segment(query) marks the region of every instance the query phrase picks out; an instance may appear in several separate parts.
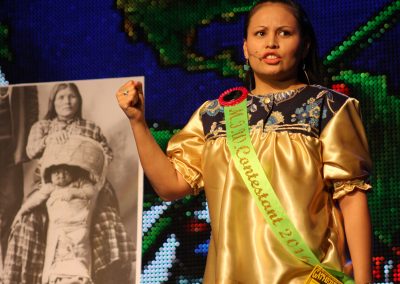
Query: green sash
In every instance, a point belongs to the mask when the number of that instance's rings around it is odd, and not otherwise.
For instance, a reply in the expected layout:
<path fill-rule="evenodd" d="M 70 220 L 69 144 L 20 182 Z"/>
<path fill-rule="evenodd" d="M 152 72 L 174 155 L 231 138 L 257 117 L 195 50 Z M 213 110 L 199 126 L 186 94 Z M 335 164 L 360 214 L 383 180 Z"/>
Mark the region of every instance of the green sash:
<path fill-rule="evenodd" d="M 314 267 L 318 265 L 323 268 L 346 284 L 355 283 L 352 279 L 343 273 L 323 266 L 305 242 L 287 215 L 266 175 L 256 154 L 250 138 L 247 109 L 247 89 L 240 87 L 228 90 L 221 95 L 219 99 L 220 104 L 224 107 L 224 113 L 226 125 L 227 143 L 236 167 L 264 217 L 270 226 L 272 231 L 285 248 L 302 261 Z M 235 95 L 240 97 L 234 98 Z"/>

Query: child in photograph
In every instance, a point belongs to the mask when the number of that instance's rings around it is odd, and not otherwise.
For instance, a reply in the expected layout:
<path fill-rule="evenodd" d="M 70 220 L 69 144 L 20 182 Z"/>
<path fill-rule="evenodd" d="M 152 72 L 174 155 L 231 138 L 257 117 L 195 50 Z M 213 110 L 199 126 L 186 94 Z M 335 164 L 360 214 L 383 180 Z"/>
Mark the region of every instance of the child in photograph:
<path fill-rule="evenodd" d="M 45 264 L 43 272 L 43 283 L 65 283 L 65 281 L 76 283 L 92 283 L 91 279 L 91 247 L 89 235 L 90 229 L 91 219 L 98 191 L 93 183 L 89 180 L 87 172 L 77 167 L 62 164 L 48 168 L 45 175 L 45 183 L 40 190 L 34 193 L 21 208 L 19 216 L 24 214 L 45 202 L 49 217 L 49 225 L 47 237 Z"/>
<path fill-rule="evenodd" d="M 41 169 L 40 173 L 42 181 L 40 189 L 32 193 L 23 204 L 14 221 L 11 242 L 14 249 L 24 251 L 28 250 L 24 246 L 25 241 L 19 241 L 21 236 L 20 232 L 26 225 L 30 231 L 29 218 L 33 215 L 38 216 L 38 210 L 45 209 L 47 217 L 45 222 L 36 217 L 33 224 L 44 224 L 41 226 L 35 225 L 37 234 L 31 236 L 38 245 L 45 240 L 43 248 L 32 248 L 21 266 L 15 257 L 21 257 L 25 255 L 9 251 L 6 258 L 6 283 L 14 283 L 11 279 L 18 279 L 20 274 L 28 267 L 34 267 L 35 273 L 28 277 L 31 284 L 86 283 L 113 283 L 117 279 L 119 283 L 125 283 L 129 273 L 132 260 L 133 245 L 128 239 L 115 207 L 110 205 L 110 197 L 104 187 L 106 177 L 107 159 L 101 144 L 92 139 L 77 135 L 71 137 L 63 144 L 55 143 L 47 146 L 40 161 Z M 120 275 L 113 273 L 114 281 L 103 281 L 107 272 L 120 271 Z M 107 222 L 99 222 L 100 218 L 107 218 Z M 34 261 L 31 254 L 38 258 L 40 262 Z M 37 250 L 44 252 L 35 255 Z M 36 239 L 36 235 L 43 236 Z"/>

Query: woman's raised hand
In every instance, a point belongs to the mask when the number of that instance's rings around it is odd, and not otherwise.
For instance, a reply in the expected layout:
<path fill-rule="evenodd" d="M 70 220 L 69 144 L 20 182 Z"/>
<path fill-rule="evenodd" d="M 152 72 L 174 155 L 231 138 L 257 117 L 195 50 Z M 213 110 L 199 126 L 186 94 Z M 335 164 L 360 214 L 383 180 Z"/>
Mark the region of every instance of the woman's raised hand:
<path fill-rule="evenodd" d="M 180 173 L 176 171 L 174 167 L 154 138 L 144 119 L 144 99 L 141 82 L 130 81 L 120 87 L 116 94 L 119 105 L 129 119 L 143 169 L 158 195 L 165 200 L 175 200 L 191 193 L 191 188 Z"/>
<path fill-rule="evenodd" d="M 142 84 L 143 83 L 131 80 L 126 83 L 121 87 L 119 89 L 116 94 L 117 99 L 120 107 L 131 121 L 135 121 L 144 120 L 144 98 L 143 93 Z"/>
<path fill-rule="evenodd" d="M 48 135 L 45 139 L 45 144 L 47 145 L 52 143 L 63 144 L 69 139 L 69 134 L 64 130 L 60 131 L 58 131 Z"/>

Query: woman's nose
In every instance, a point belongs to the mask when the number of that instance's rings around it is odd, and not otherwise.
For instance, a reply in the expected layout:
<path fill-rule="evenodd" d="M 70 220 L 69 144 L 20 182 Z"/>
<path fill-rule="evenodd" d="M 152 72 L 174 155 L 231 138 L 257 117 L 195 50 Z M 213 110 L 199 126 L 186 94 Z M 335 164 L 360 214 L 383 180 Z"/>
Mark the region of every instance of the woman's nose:
<path fill-rule="evenodd" d="M 278 47 L 277 39 L 275 35 L 270 35 L 266 37 L 266 48 L 270 48 L 274 49 Z"/>

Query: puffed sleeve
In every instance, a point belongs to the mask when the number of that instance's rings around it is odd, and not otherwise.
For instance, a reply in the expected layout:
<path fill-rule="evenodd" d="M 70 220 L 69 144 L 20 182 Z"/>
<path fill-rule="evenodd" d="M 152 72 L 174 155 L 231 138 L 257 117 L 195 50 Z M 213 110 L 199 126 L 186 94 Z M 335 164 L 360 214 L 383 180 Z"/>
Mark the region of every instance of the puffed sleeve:
<path fill-rule="evenodd" d="M 371 188 L 367 181 L 371 172 L 372 164 L 369 152 L 368 144 L 364 128 L 361 120 L 361 116 L 359 108 L 359 102 L 353 98 L 348 98 L 335 114 L 322 131 L 320 138 L 322 142 L 322 148 L 323 170 L 324 178 L 329 184 L 333 184 L 334 189 L 333 198 L 337 200 L 353 190 L 367 190 Z"/>
<path fill-rule="evenodd" d="M 31 129 L 28 138 L 26 150 L 27 156 L 31 159 L 36 158 L 40 158 L 46 146 L 45 142 L 45 138 L 47 137 L 49 129 L 50 121 L 46 120 L 41 120 L 37 122 L 31 127 Z"/>
<path fill-rule="evenodd" d="M 186 126 L 172 137 L 169 142 L 167 148 L 167 155 L 177 171 L 181 174 L 191 187 L 193 190 L 193 194 L 197 194 L 203 188 L 204 184 L 202 174 L 202 156 L 205 140 L 200 114 L 202 107 L 200 107 L 192 116 Z"/>

